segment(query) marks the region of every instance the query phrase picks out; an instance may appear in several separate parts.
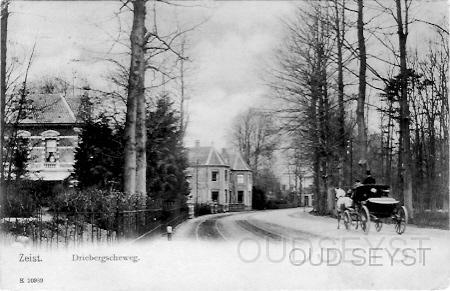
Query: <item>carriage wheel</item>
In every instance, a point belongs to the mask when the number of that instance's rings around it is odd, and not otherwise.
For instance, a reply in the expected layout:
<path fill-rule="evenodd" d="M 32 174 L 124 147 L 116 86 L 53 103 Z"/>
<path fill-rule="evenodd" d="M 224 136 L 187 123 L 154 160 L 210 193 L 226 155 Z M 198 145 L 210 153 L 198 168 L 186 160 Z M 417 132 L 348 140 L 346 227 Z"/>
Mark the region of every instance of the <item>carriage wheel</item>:
<path fill-rule="evenodd" d="M 405 232 L 408 217 L 406 208 L 403 206 L 401 206 L 397 211 L 395 225 L 395 231 L 399 234 L 401 234 Z"/>
<path fill-rule="evenodd" d="M 359 218 L 362 230 L 366 233 L 368 233 L 370 229 L 370 214 L 368 209 L 366 206 L 362 206 L 362 207 L 359 214 Z"/>
<path fill-rule="evenodd" d="M 351 219 L 350 214 L 348 210 L 346 210 L 343 215 L 344 227 L 345 225 L 346 230 L 349 230 L 351 225 Z"/>
<path fill-rule="evenodd" d="M 377 220 L 375 223 L 375 227 L 377 232 L 379 232 L 382 228 L 382 222 L 381 220 Z"/>

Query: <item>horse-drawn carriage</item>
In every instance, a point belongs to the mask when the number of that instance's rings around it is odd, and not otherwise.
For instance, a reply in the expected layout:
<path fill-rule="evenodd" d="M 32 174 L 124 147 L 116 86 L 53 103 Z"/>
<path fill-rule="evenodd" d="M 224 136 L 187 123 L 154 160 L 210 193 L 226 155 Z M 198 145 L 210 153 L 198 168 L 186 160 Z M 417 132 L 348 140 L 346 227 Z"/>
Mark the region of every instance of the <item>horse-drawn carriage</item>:
<path fill-rule="evenodd" d="M 366 185 L 362 185 L 352 189 L 351 199 L 353 200 L 353 205 L 350 207 L 344 207 L 345 210 L 337 215 L 342 215 L 346 230 L 353 227 L 357 229 L 359 225 L 364 232 L 369 232 L 371 223 L 369 222 L 373 221 L 375 225 L 376 230 L 380 231 L 384 222 L 388 222 L 390 220 L 394 226 L 395 230 L 398 234 L 402 234 L 405 230 L 408 217 L 406 208 L 399 203 L 401 202 L 389 196 L 389 186 L 385 185 L 368 184 Z"/>

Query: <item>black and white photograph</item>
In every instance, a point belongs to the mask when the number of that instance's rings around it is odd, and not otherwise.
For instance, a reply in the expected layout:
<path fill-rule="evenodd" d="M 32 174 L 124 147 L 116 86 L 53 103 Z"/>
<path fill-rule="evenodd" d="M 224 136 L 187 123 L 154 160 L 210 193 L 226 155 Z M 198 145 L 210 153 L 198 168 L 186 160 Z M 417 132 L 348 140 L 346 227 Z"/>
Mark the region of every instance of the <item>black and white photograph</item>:
<path fill-rule="evenodd" d="M 449 147 L 449 2 L 444 0 L 102 0 L 0 0 L 0 290 L 286 290 L 399 289 L 444 290 L 450 288 Z"/>

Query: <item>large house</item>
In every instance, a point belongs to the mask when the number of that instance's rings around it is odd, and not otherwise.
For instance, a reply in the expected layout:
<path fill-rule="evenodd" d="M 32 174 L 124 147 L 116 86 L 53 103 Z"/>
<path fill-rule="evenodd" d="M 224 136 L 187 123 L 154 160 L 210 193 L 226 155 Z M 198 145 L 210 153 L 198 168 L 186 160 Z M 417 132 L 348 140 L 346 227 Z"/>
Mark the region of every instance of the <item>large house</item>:
<path fill-rule="evenodd" d="M 79 96 L 65 96 L 61 94 L 35 94 L 27 96 L 28 111 L 31 113 L 18 124 L 18 130 L 17 135 L 28 140 L 28 145 L 30 149 L 28 159 L 27 178 L 31 180 L 60 181 L 67 179 L 73 171 L 74 161 L 74 154 L 78 139 L 81 124 L 79 113 L 81 104 Z"/>
<path fill-rule="evenodd" d="M 188 155 L 189 163 L 188 174 L 191 193 L 191 201 L 195 204 L 201 204 L 218 205 L 223 211 L 236 210 L 250 210 L 252 203 L 252 171 L 239 153 L 224 149 L 219 153 L 213 146 L 201 146 L 197 141 L 195 147 L 188 148 Z"/>
<path fill-rule="evenodd" d="M 26 97 L 30 102 L 29 115 L 18 124 L 18 135 L 28 140 L 29 152 L 26 178 L 31 180 L 62 181 L 69 178 L 74 169 L 75 157 L 75 149 L 78 143 L 78 136 L 83 125 L 81 115 L 81 96 L 65 96 L 61 94 L 34 94 Z M 233 210 L 250 210 L 252 203 L 252 172 L 240 154 L 229 150 L 223 150 L 219 153 L 214 147 L 201 147 L 198 142 L 195 147 L 188 149 L 189 168 L 188 169 L 192 200 L 197 204 L 212 204 L 220 206 L 224 211 Z"/>

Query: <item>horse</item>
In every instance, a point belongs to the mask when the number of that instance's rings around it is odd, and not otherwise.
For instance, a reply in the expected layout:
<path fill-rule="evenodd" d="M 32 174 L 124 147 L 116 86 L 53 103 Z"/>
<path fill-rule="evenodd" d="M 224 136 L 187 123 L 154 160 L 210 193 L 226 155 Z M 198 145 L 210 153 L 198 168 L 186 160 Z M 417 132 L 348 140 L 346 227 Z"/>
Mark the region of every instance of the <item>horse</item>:
<path fill-rule="evenodd" d="M 340 221 L 343 216 L 344 212 L 346 208 L 351 207 L 353 201 L 350 197 L 346 196 L 346 194 L 344 190 L 340 188 L 335 188 L 335 194 L 336 198 L 335 209 L 338 222 L 337 229 L 341 228 L 340 227 Z"/>

